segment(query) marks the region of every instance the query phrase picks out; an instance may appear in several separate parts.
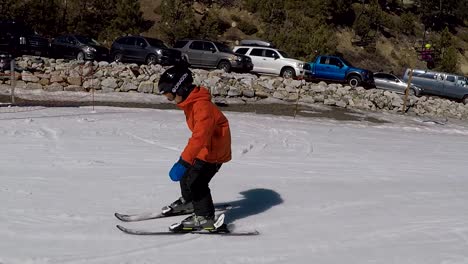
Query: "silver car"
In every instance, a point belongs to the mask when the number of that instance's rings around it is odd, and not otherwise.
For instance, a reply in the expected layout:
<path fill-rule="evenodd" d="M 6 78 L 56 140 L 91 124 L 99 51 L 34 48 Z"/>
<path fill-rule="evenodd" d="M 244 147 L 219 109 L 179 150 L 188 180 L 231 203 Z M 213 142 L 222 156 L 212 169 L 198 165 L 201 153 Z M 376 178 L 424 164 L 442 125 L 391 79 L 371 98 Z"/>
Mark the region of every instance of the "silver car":
<path fill-rule="evenodd" d="M 428 70 L 414 69 L 413 71 L 411 83 L 423 89 L 424 94 L 435 95 L 452 99 L 463 102 L 464 104 L 468 105 L 468 87 L 466 78 L 452 73 L 437 72 Z M 402 79 L 408 81 L 411 69 L 407 69 Z"/>
<path fill-rule="evenodd" d="M 374 73 L 374 79 L 376 88 L 391 91 L 402 94 L 404 94 L 407 87 L 407 83 L 401 80 L 401 79 L 394 75 L 389 73 L 377 72 L 378 73 Z M 411 84 L 409 92 L 410 95 L 413 95 L 418 97 L 422 95 L 423 91 L 420 87 L 416 86 L 413 84 Z"/>
<path fill-rule="evenodd" d="M 182 52 L 182 58 L 192 66 L 194 67 L 207 68 L 215 68 L 222 69 L 227 72 L 233 71 L 240 72 L 250 72 L 254 67 L 250 57 L 240 54 L 234 53 L 229 47 L 222 43 L 208 40 L 203 40 L 183 39 L 185 40 L 180 40 L 175 43 L 174 48 Z"/>

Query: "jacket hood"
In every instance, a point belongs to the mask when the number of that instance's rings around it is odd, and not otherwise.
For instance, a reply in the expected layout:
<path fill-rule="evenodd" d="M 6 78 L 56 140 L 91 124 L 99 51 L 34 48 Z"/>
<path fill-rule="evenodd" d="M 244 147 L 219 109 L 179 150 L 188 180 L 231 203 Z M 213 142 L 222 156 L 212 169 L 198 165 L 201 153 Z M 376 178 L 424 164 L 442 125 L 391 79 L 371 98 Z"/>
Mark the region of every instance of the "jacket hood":
<path fill-rule="evenodd" d="M 211 101 L 211 96 L 210 92 L 206 89 L 202 87 L 196 86 L 191 92 L 187 98 L 183 101 L 176 105 L 180 108 L 184 109 L 188 107 L 191 104 L 198 101 Z"/>

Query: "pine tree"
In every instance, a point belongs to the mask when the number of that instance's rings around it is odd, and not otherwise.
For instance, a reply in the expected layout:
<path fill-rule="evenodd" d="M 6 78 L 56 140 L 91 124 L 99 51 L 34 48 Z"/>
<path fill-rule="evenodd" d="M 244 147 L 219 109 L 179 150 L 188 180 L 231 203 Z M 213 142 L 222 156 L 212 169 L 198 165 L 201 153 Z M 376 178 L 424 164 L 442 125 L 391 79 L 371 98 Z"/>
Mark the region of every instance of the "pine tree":
<path fill-rule="evenodd" d="M 13 19 L 21 2 L 16 0 L 0 0 L 0 19 Z"/>
<path fill-rule="evenodd" d="M 13 19 L 18 20 L 33 27 L 37 31 L 45 35 L 54 35 L 57 30 L 57 17 L 50 14 L 57 14 L 59 7 L 58 1 L 54 0 L 38 0 L 36 1 L 14 1 L 13 5 L 10 8 L 10 13 L 11 11 L 15 12 L 8 16 Z"/>
<path fill-rule="evenodd" d="M 108 37 L 114 38 L 120 35 L 125 34 L 139 34 L 142 30 L 143 24 L 142 13 L 140 10 L 140 5 L 139 0 L 117 0 L 115 8 L 115 17 L 111 20 L 110 24 L 106 29 Z"/>
<path fill-rule="evenodd" d="M 161 19 L 159 27 L 160 30 L 168 42 L 173 45 L 177 39 L 194 36 L 196 27 L 194 14 L 191 7 L 191 1 L 177 0 L 162 0 L 158 11 L 161 15 Z"/>

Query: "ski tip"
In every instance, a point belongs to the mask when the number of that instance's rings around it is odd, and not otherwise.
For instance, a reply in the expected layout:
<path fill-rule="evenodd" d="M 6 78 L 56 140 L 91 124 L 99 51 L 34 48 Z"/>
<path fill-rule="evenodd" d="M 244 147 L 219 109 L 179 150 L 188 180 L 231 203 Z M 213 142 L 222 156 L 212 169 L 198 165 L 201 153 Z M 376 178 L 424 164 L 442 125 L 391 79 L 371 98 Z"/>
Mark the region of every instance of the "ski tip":
<path fill-rule="evenodd" d="M 121 231 L 125 232 L 128 230 L 126 228 L 120 225 L 116 225 L 117 228 Z"/>
<path fill-rule="evenodd" d="M 117 213 L 115 213 L 114 216 L 118 219 L 122 221 L 128 222 L 127 221 L 125 218 L 125 215 Z"/>
<path fill-rule="evenodd" d="M 130 216 L 125 214 L 123 214 L 115 213 L 114 216 L 121 221 L 126 222 L 131 222 L 132 220 Z"/>

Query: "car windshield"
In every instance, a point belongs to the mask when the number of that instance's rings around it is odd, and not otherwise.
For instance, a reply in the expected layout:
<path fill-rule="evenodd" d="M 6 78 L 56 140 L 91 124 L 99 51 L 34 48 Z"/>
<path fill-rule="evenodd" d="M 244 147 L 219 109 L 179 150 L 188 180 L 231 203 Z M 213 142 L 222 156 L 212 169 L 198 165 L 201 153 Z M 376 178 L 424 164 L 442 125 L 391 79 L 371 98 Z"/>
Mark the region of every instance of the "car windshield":
<path fill-rule="evenodd" d="M 146 39 L 151 46 L 161 48 L 167 48 L 167 46 L 163 43 L 164 42 L 158 39 L 146 38 Z"/>
<path fill-rule="evenodd" d="M 0 32 L 7 32 L 13 34 L 19 34 L 32 35 L 36 35 L 36 32 L 31 28 L 21 24 L 16 23 L 8 24 L 9 23 L 3 24 L 3 22 L 0 26 Z"/>
<path fill-rule="evenodd" d="M 351 63 L 343 58 L 340 59 L 346 64 L 344 65 L 347 65 L 349 67 L 354 67 Z"/>
<path fill-rule="evenodd" d="M 288 54 L 283 51 L 279 50 L 277 50 L 281 55 L 282 57 L 286 58 L 290 58 Z"/>
<path fill-rule="evenodd" d="M 392 80 L 396 80 L 401 81 L 400 78 L 399 78 L 396 76 L 392 74 L 388 74 L 390 75 L 388 77 Z"/>
<path fill-rule="evenodd" d="M 84 44 L 95 45 L 100 45 L 97 41 L 92 38 L 83 36 L 76 36 L 76 39 L 78 39 L 78 41 Z"/>
<path fill-rule="evenodd" d="M 468 86 L 468 79 L 464 77 L 458 77 L 458 80 L 461 86 Z"/>
<path fill-rule="evenodd" d="M 217 49 L 221 52 L 233 53 L 233 52 L 227 45 L 220 43 L 215 43 L 217 42 L 213 43 L 216 45 Z"/>

